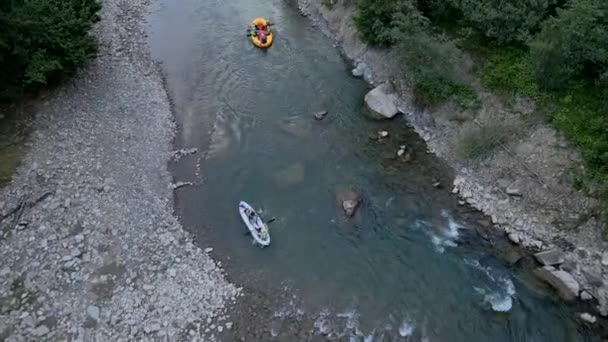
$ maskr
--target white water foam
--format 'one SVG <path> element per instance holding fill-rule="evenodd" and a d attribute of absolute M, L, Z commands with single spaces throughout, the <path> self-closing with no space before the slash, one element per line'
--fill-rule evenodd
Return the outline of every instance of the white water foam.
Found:
<path fill-rule="evenodd" d="M 454 221 L 454 219 L 444 210 L 441 211 L 441 216 L 447 219 L 448 222 L 447 229 L 442 229 L 441 234 L 429 233 L 431 241 L 435 247 L 436 251 L 440 253 L 445 252 L 445 247 L 457 247 L 458 245 L 456 242 L 459 236 L 459 229 L 463 229 L 463 226 Z"/>
<path fill-rule="evenodd" d="M 327 309 L 323 309 L 325 310 L 322 310 L 317 318 L 313 324 L 313 326 L 318 333 L 326 335 L 331 331 L 331 322 L 329 317 L 331 312 Z"/>
<path fill-rule="evenodd" d="M 411 321 L 407 320 L 403 320 L 399 328 L 399 335 L 402 337 L 407 337 L 412 335 L 415 327 L 413 323 Z"/>
<path fill-rule="evenodd" d="M 465 263 L 483 272 L 494 285 L 499 287 L 498 290 L 493 290 L 488 287 L 474 287 L 474 290 L 478 293 L 483 296 L 485 302 L 489 304 L 495 312 L 506 312 L 510 311 L 513 305 L 513 297 L 515 296 L 516 292 L 514 284 L 511 279 L 505 276 L 495 275 L 493 274 L 493 270 L 489 267 L 485 267 L 480 264 L 478 260 L 471 260 L 465 259 Z"/>

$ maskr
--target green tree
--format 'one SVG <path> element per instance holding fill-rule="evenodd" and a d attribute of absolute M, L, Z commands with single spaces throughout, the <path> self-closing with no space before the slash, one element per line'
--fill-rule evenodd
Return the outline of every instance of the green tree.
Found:
<path fill-rule="evenodd" d="M 462 14 L 464 22 L 482 35 L 500 44 L 506 44 L 514 42 L 525 42 L 529 37 L 531 32 L 535 31 L 541 22 L 547 15 L 557 4 L 557 0 L 445 0 L 450 3 L 455 7 L 459 9 Z"/>
<path fill-rule="evenodd" d="M 396 43 L 396 38 L 394 34 L 394 29 L 399 25 L 399 21 L 404 17 L 409 18 L 419 16 L 415 0 L 358 0 L 357 5 L 357 12 L 354 18 L 355 25 L 364 39 L 374 45 L 387 47 Z"/>
<path fill-rule="evenodd" d="M 543 23 L 541 32 L 534 39 L 531 44 L 531 54 L 534 62 L 539 84 L 547 89 L 564 89 L 572 86 L 572 83 L 587 80 L 594 80 L 600 85 L 607 86 L 608 79 L 608 2 L 604 0 L 571 0 L 565 9 L 558 10 L 557 15 Z"/>
<path fill-rule="evenodd" d="M 44 86 L 61 80 L 75 73 L 96 50 L 96 41 L 90 33 L 93 24 L 99 19 L 97 13 L 101 6 L 94 0 L 2 0 L 0 4 L 0 101 L 13 101 L 19 98 L 25 93 L 37 91 Z"/>

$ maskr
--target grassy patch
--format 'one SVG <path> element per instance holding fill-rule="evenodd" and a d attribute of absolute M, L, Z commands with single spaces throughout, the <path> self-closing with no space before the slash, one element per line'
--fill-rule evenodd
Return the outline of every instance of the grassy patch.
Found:
<path fill-rule="evenodd" d="M 524 49 L 508 47 L 486 48 L 481 50 L 483 62 L 479 70 L 479 76 L 484 85 L 491 89 L 529 97 L 533 99 L 538 107 L 545 112 L 550 123 L 559 130 L 575 145 L 579 147 L 587 167 L 584 175 L 577 175 L 574 181 L 574 188 L 588 192 L 587 183 L 599 184 L 600 190 L 593 193 L 599 194 L 604 218 L 604 222 L 608 222 L 608 108 L 601 89 L 594 84 L 588 84 L 582 83 L 577 86 L 565 91 L 551 91 L 540 88 L 537 83 L 529 53 Z M 465 142 L 465 146 L 476 142 Z M 608 225 L 605 224 L 605 229 L 608 234 Z"/>
<path fill-rule="evenodd" d="M 495 126 L 488 126 L 472 129 L 465 133 L 458 142 L 457 147 L 457 152 L 459 157 L 465 159 L 485 158 L 491 155 L 495 149 L 499 147 L 502 144 L 506 144 L 514 132 L 513 128 L 500 125 Z"/>
<path fill-rule="evenodd" d="M 483 84 L 487 87 L 494 90 L 511 92 L 532 98 L 538 105 L 542 105 L 548 100 L 549 94 L 541 90 L 537 85 L 533 68 L 532 62 L 526 50 L 518 48 L 508 47 L 485 48 L 482 53 L 484 53 L 482 65 L 479 71 L 479 76 Z"/>
<path fill-rule="evenodd" d="M 23 148 L 15 135 L 18 129 L 18 121 L 11 116 L 8 116 L 0 120 L 0 187 L 1 187 L 10 181 L 23 156 Z"/>
<path fill-rule="evenodd" d="M 416 98 L 425 105 L 430 106 L 438 105 L 452 99 L 459 105 L 461 109 L 476 109 L 480 104 L 478 96 L 474 89 L 471 86 L 454 82 L 442 77 L 429 77 L 426 75 L 419 75 L 414 84 L 415 88 Z"/>
<path fill-rule="evenodd" d="M 10 147 L 0 148 L 0 187 L 11 181 L 12 177 L 21 160 L 22 156 L 22 148 L 18 146 L 8 146 Z"/>

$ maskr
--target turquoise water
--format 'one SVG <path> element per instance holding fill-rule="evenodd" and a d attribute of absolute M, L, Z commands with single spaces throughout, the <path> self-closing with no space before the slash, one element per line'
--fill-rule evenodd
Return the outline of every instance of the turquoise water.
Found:
<path fill-rule="evenodd" d="M 186 226 L 196 235 L 204 248 L 212 245 L 235 282 L 293 293 L 296 303 L 277 303 L 274 317 L 268 317 L 268 336 L 281 335 L 281 320 L 302 314 L 312 316 L 314 332 L 362 341 L 590 341 L 595 340 L 572 319 L 572 312 L 550 293 L 528 281 L 528 275 L 493 256 L 479 240 L 475 215 L 467 215 L 446 190 L 433 188 L 434 177 L 449 185 L 451 179 L 447 168 L 424 151 L 424 146 L 403 122 L 373 123 L 361 114 L 363 96 L 368 89 L 362 81 L 353 78 L 334 46 L 289 4 L 279 1 L 159 1 L 150 17 L 150 41 L 154 57 L 162 62 L 180 129 L 175 144 L 180 148 L 197 147 L 200 152 L 184 158 L 172 168 L 178 181 L 192 181 L 200 186 L 180 188 L 176 193 L 177 212 Z M 264 250 L 253 246 L 238 215 L 238 202 L 243 199 L 262 211 L 264 217 L 277 219 L 270 224 L 272 245 Z M 257 16 L 269 17 L 275 24 L 275 42 L 269 50 L 255 49 L 245 35 L 246 26 Z M 343 188 L 355 189 L 364 200 L 354 219 L 345 219 L 336 197 Z M 404 144 L 416 152 L 413 163 L 396 159 L 397 148 Z M 391 133 L 385 142 L 370 141 L 368 134 L 384 129 Z M 312 119 L 312 113 L 325 109 L 331 113 L 321 123 Z"/>

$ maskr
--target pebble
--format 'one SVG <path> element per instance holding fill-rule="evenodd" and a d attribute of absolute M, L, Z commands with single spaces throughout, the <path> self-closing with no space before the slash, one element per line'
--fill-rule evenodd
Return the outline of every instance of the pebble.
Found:
<path fill-rule="evenodd" d="M 169 276 L 174 277 L 177 275 L 177 271 L 174 269 L 172 268 L 168 270 L 168 272 Z"/>
<path fill-rule="evenodd" d="M 86 310 L 89 317 L 95 320 L 98 320 L 99 318 L 100 313 L 100 309 L 96 306 L 91 305 Z"/>
<path fill-rule="evenodd" d="M 225 324 L 226 328 L 226 329 L 231 330 L 233 326 L 233 323 L 232 322 L 228 322 Z"/>
<path fill-rule="evenodd" d="M 209 253 L 213 251 L 214 249 L 210 247 L 206 248 L 204 250 L 205 253 Z"/>
<path fill-rule="evenodd" d="M 50 331 L 50 329 L 45 325 L 41 325 L 36 328 L 32 330 L 31 329 L 31 334 L 37 337 L 41 337 L 47 335 Z"/>
<path fill-rule="evenodd" d="M 220 325 L 218 325 L 217 328 L 218 332 L 222 333 L 221 332 L 223 331 L 224 327 Z"/>
<path fill-rule="evenodd" d="M 593 299 L 592 295 L 587 291 L 582 291 L 580 297 L 583 300 L 589 300 Z"/>
<path fill-rule="evenodd" d="M 147 291 L 151 291 L 155 289 L 155 286 L 153 285 L 148 284 L 144 284 L 143 286 L 143 290 Z"/>
<path fill-rule="evenodd" d="M 522 194 L 520 190 L 516 188 L 509 188 L 509 187 L 505 189 L 507 195 L 514 196 L 522 196 Z"/>

